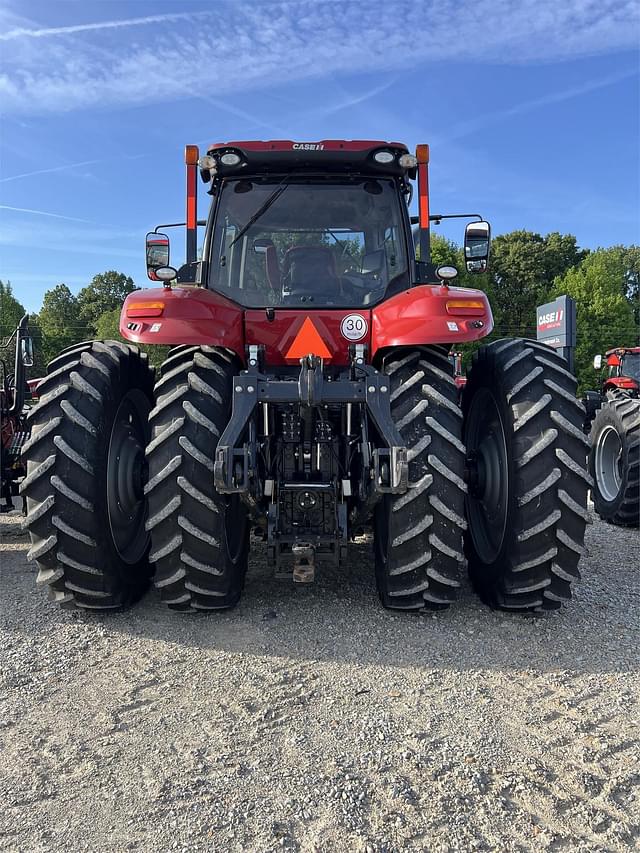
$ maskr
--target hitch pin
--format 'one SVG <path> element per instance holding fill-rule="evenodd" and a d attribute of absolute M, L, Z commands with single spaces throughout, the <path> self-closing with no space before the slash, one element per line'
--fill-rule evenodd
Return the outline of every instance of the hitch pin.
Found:
<path fill-rule="evenodd" d="M 351 431 L 352 409 L 352 403 L 347 403 L 346 410 L 346 432 L 347 436 L 351 435 Z"/>
<path fill-rule="evenodd" d="M 269 436 L 269 428 L 268 407 L 268 403 L 264 402 L 262 403 L 263 410 L 263 432 L 265 436 Z"/>

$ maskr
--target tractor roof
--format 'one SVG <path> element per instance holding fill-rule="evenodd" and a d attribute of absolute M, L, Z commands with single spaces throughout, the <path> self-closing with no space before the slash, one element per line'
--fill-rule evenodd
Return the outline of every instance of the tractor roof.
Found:
<path fill-rule="evenodd" d="M 640 353 L 640 347 L 616 347 L 606 352 L 605 357 L 612 355 L 616 355 L 621 356 L 627 353 Z"/>
<path fill-rule="evenodd" d="M 210 146 L 207 153 L 217 159 L 216 173 L 222 177 L 245 174 L 294 172 L 311 173 L 357 172 L 381 175 L 414 177 L 414 169 L 401 166 L 398 161 L 401 156 L 409 153 L 405 144 L 394 142 L 363 140 L 322 140 L 315 142 L 299 142 L 288 140 L 270 140 L 266 141 L 235 141 L 224 143 L 216 143 Z M 240 156 L 240 161 L 232 165 L 221 162 L 222 155 L 236 153 Z M 380 162 L 375 156 L 384 151 L 390 154 L 389 162 Z"/>

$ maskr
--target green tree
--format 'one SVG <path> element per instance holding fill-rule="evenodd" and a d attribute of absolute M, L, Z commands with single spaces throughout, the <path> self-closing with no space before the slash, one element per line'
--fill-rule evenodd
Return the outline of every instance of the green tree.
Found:
<path fill-rule="evenodd" d="M 593 356 L 616 346 L 637 346 L 639 328 L 629 296 L 629 266 L 630 250 L 621 245 L 606 249 L 598 249 L 587 256 L 578 267 L 574 267 L 555 279 L 550 294 L 551 298 L 564 294 L 572 296 L 577 302 L 577 341 L 575 363 L 580 391 L 598 387 L 602 376 L 592 368 Z"/>
<path fill-rule="evenodd" d="M 582 250 L 578 248 L 575 236 L 568 234 L 563 235 L 557 232 L 551 232 L 544 238 L 545 248 L 545 277 L 551 284 L 558 276 L 562 275 L 569 269 L 580 264 L 589 253 L 588 249 Z"/>
<path fill-rule="evenodd" d="M 623 261 L 625 270 L 626 290 L 626 294 L 632 307 L 636 326 L 640 326 L 640 246 L 634 245 L 627 247 L 620 247 L 623 252 Z"/>
<path fill-rule="evenodd" d="M 452 241 L 438 234 L 432 234 L 430 240 L 431 260 L 436 266 L 443 265 L 452 265 L 457 267 L 460 276 L 464 274 L 464 266 L 459 265 L 462 258 L 462 253 L 458 246 Z"/>
<path fill-rule="evenodd" d="M 9 280 L 5 283 L 0 279 L 0 338 L 6 338 L 12 334 L 25 312 L 25 308 L 16 298 L 13 294 L 12 286 Z"/>
<path fill-rule="evenodd" d="M 86 326 L 79 318 L 78 301 L 66 284 L 60 284 L 45 293 L 43 300 L 43 304 L 38 316 L 38 324 L 41 330 L 43 354 L 47 363 L 58 355 L 62 349 L 75 343 L 86 339 L 88 335 Z"/>
<path fill-rule="evenodd" d="M 492 286 L 489 291 L 496 324 L 496 331 L 501 334 L 528 337 L 535 337 L 536 307 L 547 299 L 555 279 L 581 262 L 587 253 L 578 249 L 575 236 L 553 232 L 544 237 L 531 231 L 518 230 L 496 237 L 492 242 L 491 270 Z"/>
<path fill-rule="evenodd" d="M 132 278 L 114 270 L 95 275 L 89 285 L 81 289 L 78 295 L 78 308 L 81 319 L 85 322 L 92 333 L 99 337 L 97 333 L 97 322 L 104 313 L 120 309 L 127 295 L 137 289 Z"/>
<path fill-rule="evenodd" d="M 100 340 L 123 340 L 119 332 L 119 323 L 121 310 L 118 308 L 102 313 L 97 320 L 95 328 L 96 334 L 96 338 Z"/>

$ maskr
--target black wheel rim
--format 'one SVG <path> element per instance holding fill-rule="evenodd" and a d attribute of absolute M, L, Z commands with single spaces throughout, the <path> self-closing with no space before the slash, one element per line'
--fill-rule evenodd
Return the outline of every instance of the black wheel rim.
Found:
<path fill-rule="evenodd" d="M 469 530 L 476 551 L 483 563 L 490 564 L 496 560 L 503 546 L 507 524 L 508 506 L 508 475 L 507 450 L 504 426 L 498 406 L 492 393 L 483 387 L 473 396 L 467 416 L 466 431 L 468 490 L 467 501 Z"/>
<path fill-rule="evenodd" d="M 146 502 L 144 494 L 144 485 L 146 472 L 145 451 L 149 405 L 145 396 L 140 391 L 130 391 L 121 401 L 116 412 L 110 435 L 107 464 L 107 508 L 112 539 L 118 555 L 125 563 L 133 565 L 143 557 L 149 542 L 149 535 L 145 529 L 146 515 Z"/>

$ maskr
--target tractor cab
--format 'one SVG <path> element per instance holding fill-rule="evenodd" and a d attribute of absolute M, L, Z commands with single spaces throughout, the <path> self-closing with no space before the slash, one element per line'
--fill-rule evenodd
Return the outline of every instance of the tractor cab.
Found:
<path fill-rule="evenodd" d="M 246 307 L 297 307 L 310 305 L 357 308 L 375 304 L 392 294 L 420 283 L 452 283 L 458 272 L 453 268 L 436 269 L 430 261 L 430 224 L 449 217 L 429 214 L 428 176 L 429 146 L 419 145 L 414 156 L 401 142 L 324 140 L 315 144 L 284 141 L 215 143 L 201 158 L 196 146 L 186 146 L 187 188 L 187 222 L 160 226 L 147 235 L 146 265 L 150 280 L 159 281 L 156 271 L 169 266 L 169 238 L 160 229 L 186 225 L 186 262 L 175 272 L 174 283 L 196 284 L 219 293 Z M 465 229 L 465 254 L 468 272 L 484 272 L 488 267 L 490 227 L 478 214 L 455 215 L 475 220 Z M 197 220 L 196 173 L 208 184 L 212 202 L 207 220 Z M 419 197 L 419 216 L 408 216 L 416 177 Z M 206 228 L 199 250 L 198 226 Z M 414 238 L 411 226 L 419 223 Z"/>
<path fill-rule="evenodd" d="M 603 392 L 612 391 L 618 388 L 637 397 L 640 387 L 640 347 L 631 348 L 619 347 L 608 351 L 605 356 L 608 370 L 608 375 L 603 384 Z M 602 356 L 598 355 L 594 357 L 594 368 L 599 370 L 602 366 Z"/>

